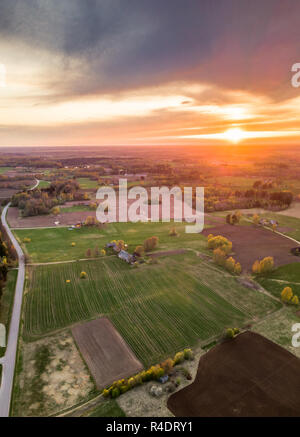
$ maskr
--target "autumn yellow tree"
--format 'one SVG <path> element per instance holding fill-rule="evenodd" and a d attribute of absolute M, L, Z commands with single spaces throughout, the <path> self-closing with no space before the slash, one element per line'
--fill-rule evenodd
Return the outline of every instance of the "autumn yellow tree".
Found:
<path fill-rule="evenodd" d="M 253 223 L 256 225 L 260 224 L 259 223 L 260 218 L 259 215 L 255 214 L 254 214 L 252 218 Z"/>
<path fill-rule="evenodd" d="M 260 272 L 260 263 L 257 259 L 253 264 L 252 268 L 252 272 L 255 274 L 259 274 Z"/>
<path fill-rule="evenodd" d="M 229 272 L 233 273 L 234 271 L 235 265 L 235 261 L 233 257 L 229 257 L 226 261 L 225 263 L 225 267 Z"/>
<path fill-rule="evenodd" d="M 293 297 L 293 293 L 291 287 L 286 287 L 282 290 L 281 295 L 281 297 L 282 301 L 287 302 L 291 301 L 292 297 Z"/>
<path fill-rule="evenodd" d="M 213 259 L 216 264 L 221 266 L 225 266 L 226 262 L 226 255 L 224 251 L 222 249 L 218 248 L 213 251 Z"/>
<path fill-rule="evenodd" d="M 238 262 L 237 262 L 234 267 L 234 273 L 238 275 L 240 275 L 242 270 L 242 267 L 240 263 Z"/>

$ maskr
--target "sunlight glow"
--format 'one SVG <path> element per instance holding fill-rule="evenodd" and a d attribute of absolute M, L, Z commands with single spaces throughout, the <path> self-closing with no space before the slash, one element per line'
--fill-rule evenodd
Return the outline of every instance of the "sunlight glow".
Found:
<path fill-rule="evenodd" d="M 224 138 L 231 142 L 236 144 L 237 143 L 241 141 L 242 139 L 247 138 L 247 136 L 246 132 L 239 128 L 229 128 L 224 134 Z"/>

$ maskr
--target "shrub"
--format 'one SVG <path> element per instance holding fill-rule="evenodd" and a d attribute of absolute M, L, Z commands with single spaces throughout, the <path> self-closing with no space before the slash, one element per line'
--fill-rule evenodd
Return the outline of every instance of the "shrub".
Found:
<path fill-rule="evenodd" d="M 86 255 L 87 257 L 91 257 L 92 253 L 90 247 L 88 250 L 87 248 Z"/>
<path fill-rule="evenodd" d="M 226 338 L 234 338 L 234 330 L 232 328 L 228 328 L 226 331 Z"/>
<path fill-rule="evenodd" d="M 260 224 L 259 223 L 260 218 L 259 215 L 255 214 L 254 214 L 252 218 L 253 223 L 256 225 Z"/>
<path fill-rule="evenodd" d="M 215 249 L 219 248 L 220 249 L 227 255 L 232 251 L 232 242 L 230 241 L 225 237 L 218 235 L 220 236 L 212 236 L 212 237 L 208 239 L 208 248 L 211 249 Z"/>
<path fill-rule="evenodd" d="M 73 242 L 71 244 L 72 247 L 75 247 L 77 245 L 75 244 L 77 243 Z"/>
<path fill-rule="evenodd" d="M 234 269 L 234 273 L 238 275 L 240 275 L 242 271 L 242 268 L 240 263 L 238 261 L 235 265 Z"/>
<path fill-rule="evenodd" d="M 174 365 L 174 361 L 170 358 L 161 363 L 161 366 L 164 370 L 166 374 L 169 374 L 172 370 Z"/>
<path fill-rule="evenodd" d="M 257 259 L 253 264 L 252 268 L 252 272 L 255 274 L 259 274 L 260 272 L 260 263 Z"/>
<path fill-rule="evenodd" d="M 192 360 L 194 357 L 193 351 L 189 348 L 185 349 L 184 348 L 183 354 L 184 352 L 184 359 L 187 360 Z"/>
<path fill-rule="evenodd" d="M 103 248 L 100 252 L 101 257 L 102 256 L 105 256 L 106 254 L 106 252 Z"/>
<path fill-rule="evenodd" d="M 142 257 L 140 256 L 143 256 L 144 252 L 144 247 L 141 245 L 137 245 L 134 251 L 134 254 L 135 252 L 138 256 Z"/>
<path fill-rule="evenodd" d="M 291 301 L 293 305 L 294 304 L 295 305 L 299 305 L 299 299 L 297 295 L 294 295 Z"/>
<path fill-rule="evenodd" d="M 274 267 L 274 258 L 270 256 L 271 257 L 266 257 L 261 261 L 260 262 L 260 272 L 263 273 L 268 273 L 272 271 Z"/>
<path fill-rule="evenodd" d="M 147 238 L 144 242 L 144 247 L 145 251 L 149 251 L 155 249 L 153 248 L 157 247 L 159 241 L 158 237 L 154 236 L 153 237 Z"/>
<path fill-rule="evenodd" d="M 116 387 L 112 389 L 111 392 L 111 397 L 114 399 L 120 396 L 120 391 L 118 387 Z"/>
<path fill-rule="evenodd" d="M 213 259 L 216 264 L 220 266 L 225 266 L 226 262 L 226 255 L 224 251 L 219 248 L 218 248 L 213 251 Z"/>
<path fill-rule="evenodd" d="M 281 295 L 281 297 L 282 301 L 287 302 L 288 302 L 292 299 L 293 295 L 293 293 L 291 287 L 286 287 L 282 290 Z"/>
<path fill-rule="evenodd" d="M 56 215 L 60 214 L 60 208 L 57 206 L 56 206 L 51 209 L 51 213 L 54 215 Z"/>
<path fill-rule="evenodd" d="M 104 389 L 102 393 L 104 397 L 108 397 L 110 394 L 110 390 L 106 389 Z"/>
<path fill-rule="evenodd" d="M 94 210 L 98 209 L 97 208 L 97 203 L 95 202 L 90 202 L 89 205 L 89 209 Z"/>
<path fill-rule="evenodd" d="M 174 357 L 174 365 L 176 365 L 183 362 L 184 360 L 184 353 L 182 352 L 178 352 Z"/>
<path fill-rule="evenodd" d="M 225 265 L 226 270 L 227 270 L 232 273 L 234 272 L 235 265 L 235 261 L 233 257 L 230 257 L 226 260 Z"/>
<path fill-rule="evenodd" d="M 96 217 L 90 216 L 88 216 L 85 221 L 84 224 L 87 226 L 93 226 L 97 224 L 97 220 Z"/>
<path fill-rule="evenodd" d="M 80 274 L 80 279 L 86 279 L 87 277 L 87 273 L 84 271 L 83 270 Z"/>
<path fill-rule="evenodd" d="M 178 236 L 179 235 L 175 227 L 173 227 L 169 232 L 169 236 Z"/>

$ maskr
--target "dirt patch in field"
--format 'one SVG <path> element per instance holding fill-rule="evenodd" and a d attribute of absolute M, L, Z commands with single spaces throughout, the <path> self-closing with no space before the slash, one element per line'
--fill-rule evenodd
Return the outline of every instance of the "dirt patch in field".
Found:
<path fill-rule="evenodd" d="M 7 216 L 9 224 L 12 228 L 20 228 L 51 227 L 55 227 L 55 222 L 59 222 L 58 226 L 70 226 L 75 224 L 79 222 L 83 222 L 89 216 L 96 216 L 95 211 L 81 211 L 69 212 L 61 214 L 55 216 L 50 214 L 48 215 L 42 215 L 30 217 L 24 217 L 24 218 L 20 216 L 18 208 L 9 208 L 8 211 L 8 216 Z"/>
<path fill-rule="evenodd" d="M 95 320 L 78 325 L 72 328 L 72 333 L 83 356 L 96 382 L 97 387 L 100 389 L 110 385 L 116 380 L 128 377 L 140 371 L 143 367 L 124 340 L 108 319 L 103 317 Z"/>
<path fill-rule="evenodd" d="M 231 340 L 217 346 L 200 358 L 197 375 L 193 384 L 174 394 L 168 399 L 168 407 L 176 416 L 185 417 L 233 417 L 300 416 L 300 360 L 289 352 L 258 334 L 248 331 Z"/>
<path fill-rule="evenodd" d="M 223 225 L 203 230 L 203 235 L 207 236 L 209 234 L 226 236 L 233 244 L 233 248 L 234 258 L 241 263 L 243 269 L 250 271 L 255 260 L 270 256 L 274 258 L 275 266 L 278 266 L 295 262 L 300 262 L 300 258 L 292 255 L 290 252 L 291 248 L 295 247 L 295 243 L 287 238 L 262 228 L 247 226 L 234 226 L 223 224 Z"/>
<path fill-rule="evenodd" d="M 31 343 L 22 343 L 21 349 L 23 366 L 21 373 L 17 375 L 16 380 L 17 391 L 13 406 L 13 416 L 46 416 L 70 407 L 80 402 L 94 392 L 95 387 L 87 368 L 81 357 L 79 352 L 71 335 L 66 332 L 61 334 Z"/>
<path fill-rule="evenodd" d="M 16 189 L 4 188 L 0 188 L 0 199 L 6 199 L 11 198 L 14 194 L 18 192 L 18 190 Z"/>

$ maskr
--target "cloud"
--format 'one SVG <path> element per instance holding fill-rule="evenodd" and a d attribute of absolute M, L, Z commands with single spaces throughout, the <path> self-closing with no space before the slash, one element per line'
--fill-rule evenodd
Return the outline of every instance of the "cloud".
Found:
<path fill-rule="evenodd" d="M 57 99 L 81 95 L 109 93 L 181 80 L 205 82 L 232 89 L 245 89 L 272 92 L 289 79 L 291 63 L 297 61 L 300 31 L 300 3 L 290 0 L 283 2 L 279 0 L 210 0 L 150 0 L 63 0 L 55 2 L 47 0 L 1 0 L 0 36 L 11 43 L 21 41 L 27 45 L 29 54 L 36 49 L 48 51 L 49 61 L 59 59 L 51 81 L 53 92 Z M 274 92 L 274 99 L 279 98 Z"/>

